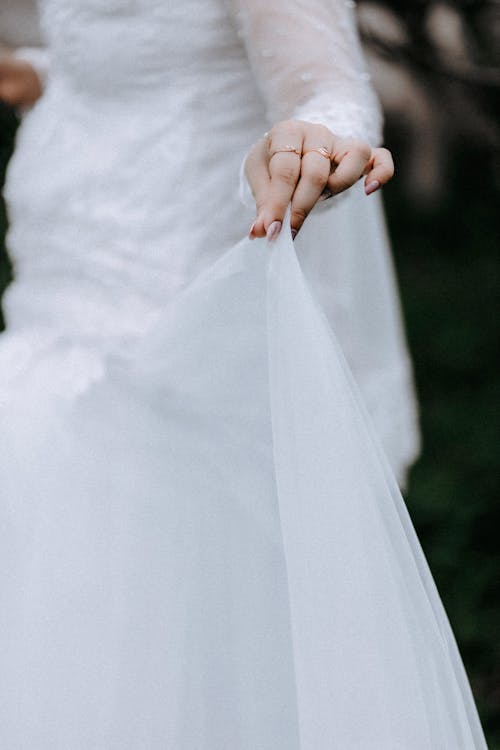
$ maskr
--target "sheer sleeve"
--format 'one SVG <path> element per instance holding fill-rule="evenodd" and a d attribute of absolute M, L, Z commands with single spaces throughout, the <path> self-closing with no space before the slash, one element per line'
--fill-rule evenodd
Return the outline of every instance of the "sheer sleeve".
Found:
<path fill-rule="evenodd" d="M 245 44 L 250 63 L 265 103 L 269 122 L 273 123 L 284 119 L 293 118 L 326 125 L 337 135 L 361 138 L 374 146 L 381 143 L 382 116 L 378 100 L 370 82 L 370 76 L 366 69 L 358 35 L 352 0 L 227 0 Z"/>

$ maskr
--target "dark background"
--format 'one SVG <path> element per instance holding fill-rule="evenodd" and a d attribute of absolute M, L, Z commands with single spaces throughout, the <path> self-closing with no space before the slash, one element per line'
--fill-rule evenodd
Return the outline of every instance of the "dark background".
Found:
<path fill-rule="evenodd" d="M 424 211 L 403 199 L 396 182 L 385 191 L 387 209 L 420 401 L 424 452 L 411 474 L 407 504 L 446 607 L 472 683 L 491 749 L 500 749 L 500 566 L 499 551 L 500 507 L 498 502 L 500 389 L 498 377 L 498 280 L 499 212 L 498 197 L 484 164 L 489 155 L 464 145 L 457 154 L 449 191 L 437 209 Z"/>
<path fill-rule="evenodd" d="M 380 12 L 391 12 L 405 32 L 399 39 L 383 37 L 388 26 L 361 14 L 368 49 L 382 100 L 386 102 L 386 141 L 395 155 L 397 178 L 384 189 L 385 200 L 420 400 L 424 451 L 411 476 L 407 503 L 455 632 L 474 691 L 491 750 L 500 750 L 500 507 L 498 493 L 500 433 L 499 332 L 500 167 L 499 106 L 500 62 L 500 4 L 493 2 L 410 2 L 384 5 Z M 394 86 L 395 79 L 387 75 L 388 66 L 397 67 L 405 89 L 400 108 L 393 88 L 388 96 L 383 72 Z"/>
<path fill-rule="evenodd" d="M 500 4 L 489 2 L 416 2 L 360 3 L 359 10 L 366 47 L 374 73 L 374 79 L 386 109 L 386 141 L 395 156 L 397 176 L 384 192 L 411 351 L 414 357 L 424 443 L 422 457 L 413 470 L 406 501 L 456 635 L 472 685 L 491 750 L 500 750 L 500 557 L 499 553 L 500 505 L 498 501 L 499 452 L 500 442 L 499 328 L 500 138 L 498 130 L 500 67 Z M 0 106 L 0 170 L 2 175 L 15 139 L 16 118 L 8 109 Z M 8 261 L 1 247 L 6 224 L 3 204 L 0 211 L 0 291 L 11 277 Z"/>

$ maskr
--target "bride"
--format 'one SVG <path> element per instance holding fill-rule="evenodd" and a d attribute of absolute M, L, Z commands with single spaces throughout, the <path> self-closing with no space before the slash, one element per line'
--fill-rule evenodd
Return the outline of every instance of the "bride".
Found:
<path fill-rule="evenodd" d="M 1 638 L 0 677 L 1 747 L 35 750 L 483 750 L 486 745 L 458 648 L 392 472 L 401 481 L 418 448 L 411 379 L 377 191 L 393 174 L 390 153 L 379 147 L 381 117 L 363 65 L 350 4 L 341 0 L 41 0 L 41 15 L 50 67 L 44 95 L 24 117 L 5 186 L 10 220 L 8 242 L 15 278 L 4 298 L 7 330 L 0 346 Z"/>

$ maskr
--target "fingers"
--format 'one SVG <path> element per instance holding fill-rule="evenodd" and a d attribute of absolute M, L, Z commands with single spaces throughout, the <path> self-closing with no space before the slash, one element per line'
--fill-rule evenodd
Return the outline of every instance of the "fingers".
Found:
<path fill-rule="evenodd" d="M 372 152 L 372 157 L 365 171 L 366 175 L 365 182 L 365 193 L 368 195 L 374 192 L 389 181 L 394 174 L 394 164 L 391 152 L 384 148 L 375 148 Z"/>
<path fill-rule="evenodd" d="M 333 150 L 334 138 L 328 129 L 322 126 L 313 125 L 308 128 L 304 140 L 300 179 L 292 199 L 291 218 L 292 235 L 295 236 L 303 224 L 309 213 L 318 201 L 329 179 L 331 168 L 331 155 Z"/>
<path fill-rule="evenodd" d="M 328 187 L 334 195 L 342 192 L 346 190 L 356 183 L 363 175 L 372 155 L 372 151 L 368 144 L 361 141 L 353 141 L 340 140 L 334 153 L 333 160 L 335 167 L 333 172 L 328 181 Z"/>
<path fill-rule="evenodd" d="M 257 206 L 257 218 L 251 230 L 251 236 L 256 237 L 266 236 L 271 240 L 276 238 L 280 232 L 285 213 L 294 193 L 300 174 L 303 143 L 303 129 L 298 121 L 286 121 L 275 126 L 271 131 L 267 139 L 267 147 L 268 171 L 270 180 L 265 197 Z"/>
<path fill-rule="evenodd" d="M 280 232 L 287 207 L 292 202 L 291 230 L 294 237 L 315 205 L 325 194 L 338 194 L 348 189 L 365 175 L 365 191 L 368 196 L 388 181 L 394 173 L 394 166 L 390 152 L 384 148 L 373 149 L 364 141 L 337 137 L 325 126 L 291 120 L 280 123 L 253 147 L 246 161 L 245 171 L 256 202 L 257 210 L 256 220 L 250 229 L 249 238 L 266 237 L 271 240 L 276 238 Z"/>

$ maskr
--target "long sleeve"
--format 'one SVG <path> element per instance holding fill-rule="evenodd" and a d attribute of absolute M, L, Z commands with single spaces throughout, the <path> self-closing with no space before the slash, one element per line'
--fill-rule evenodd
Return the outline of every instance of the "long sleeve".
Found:
<path fill-rule="evenodd" d="M 358 137 L 375 146 L 381 143 L 382 117 L 380 106 L 366 70 L 357 30 L 353 0 L 228 0 L 247 50 L 247 54 L 259 88 L 265 102 L 269 122 L 273 123 L 283 119 L 294 118 L 327 125 L 336 135 Z"/>

